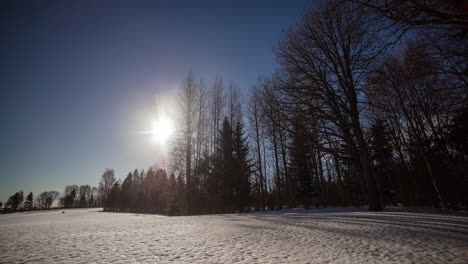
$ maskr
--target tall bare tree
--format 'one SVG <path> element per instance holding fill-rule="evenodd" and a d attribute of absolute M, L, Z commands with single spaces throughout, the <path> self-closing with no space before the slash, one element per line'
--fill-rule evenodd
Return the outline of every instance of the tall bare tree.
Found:
<path fill-rule="evenodd" d="M 106 169 L 102 175 L 99 184 L 99 191 L 101 199 L 103 203 L 104 208 L 108 207 L 108 201 L 111 190 L 114 185 L 116 181 L 115 174 L 113 169 Z"/>
<path fill-rule="evenodd" d="M 250 126 L 249 134 L 252 139 L 253 149 L 255 153 L 254 155 L 254 165 L 257 177 L 257 184 L 260 201 L 259 206 L 262 210 L 265 208 L 266 178 L 264 173 L 262 158 L 263 160 L 261 146 L 262 140 L 261 129 L 262 131 L 261 124 L 262 107 L 261 104 L 262 100 L 261 93 L 258 86 L 252 86 L 251 93 L 248 108 L 248 112 L 247 116 L 249 121 L 249 128 Z"/>
<path fill-rule="evenodd" d="M 211 153 L 214 153 L 216 151 L 218 142 L 219 140 L 218 136 L 221 126 L 221 121 L 223 117 L 225 108 L 225 97 L 223 81 L 222 76 L 218 75 L 215 80 L 212 86 L 211 93 L 210 107 L 211 125 Z"/>
<path fill-rule="evenodd" d="M 291 95 L 301 100 L 304 104 L 318 112 L 327 121 L 335 124 L 343 136 L 356 151 L 358 163 L 367 186 L 369 210 L 382 210 L 375 178 L 371 169 L 368 154 L 368 143 L 365 139 L 362 122 L 360 100 L 363 96 L 362 92 L 367 74 L 372 70 L 377 60 L 398 37 L 393 30 L 383 30 L 387 25 L 385 21 L 365 12 L 361 12 L 348 3 L 340 4 L 336 1 L 319 2 L 318 8 L 305 11 L 300 24 L 286 35 L 285 40 L 281 42 L 277 52 L 282 70 L 287 73 L 288 82 L 285 90 Z"/>
<path fill-rule="evenodd" d="M 45 208 L 47 209 L 51 207 L 53 203 L 59 196 L 60 195 L 59 192 L 55 191 L 47 191 L 43 192 L 36 197 L 36 203 L 38 204 L 39 208 Z"/>

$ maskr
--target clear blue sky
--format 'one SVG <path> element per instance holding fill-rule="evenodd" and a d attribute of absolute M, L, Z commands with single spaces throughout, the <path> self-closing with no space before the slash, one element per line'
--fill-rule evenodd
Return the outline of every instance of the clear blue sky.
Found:
<path fill-rule="evenodd" d="M 272 50 L 286 29 L 297 22 L 307 0 L 291 1 L 93 1 L 41 1 L 0 1 L 0 83 L 1 94 L 0 113 L 0 201 L 5 202 L 9 195 L 20 189 L 37 194 L 45 190 L 56 190 L 61 192 L 66 184 L 96 184 L 105 168 L 114 168 L 118 177 L 122 178 L 129 170 L 145 168 L 155 163 L 155 148 L 146 138 L 134 132 L 145 129 L 145 117 L 154 107 L 156 96 L 174 93 L 180 81 L 190 69 L 209 82 L 218 74 L 222 74 L 225 80 L 235 80 L 244 91 L 256 82 L 257 76 L 273 73 L 276 62 Z"/>

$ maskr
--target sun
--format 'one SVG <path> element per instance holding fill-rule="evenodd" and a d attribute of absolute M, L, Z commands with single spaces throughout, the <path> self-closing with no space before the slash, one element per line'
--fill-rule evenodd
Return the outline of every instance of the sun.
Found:
<path fill-rule="evenodd" d="M 152 120 L 152 129 L 149 131 L 151 135 L 154 142 L 161 144 L 165 144 L 170 138 L 174 132 L 174 128 L 172 120 L 164 116 L 161 116 L 157 118 Z"/>

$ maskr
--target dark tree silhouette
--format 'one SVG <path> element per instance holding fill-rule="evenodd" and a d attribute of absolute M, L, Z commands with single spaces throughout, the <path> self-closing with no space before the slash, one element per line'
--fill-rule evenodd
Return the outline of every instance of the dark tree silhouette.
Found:
<path fill-rule="evenodd" d="M 105 169 L 98 187 L 67 185 L 61 199 L 61 204 L 66 207 L 102 206 L 107 211 L 186 215 L 212 213 L 227 213 L 315 206 L 367 206 L 369 210 L 382 210 L 385 205 L 429 205 L 454 209 L 467 209 L 468 169 L 468 94 L 466 36 L 467 16 L 454 1 L 430 0 L 426 1 L 408 0 L 324 0 L 305 10 L 299 22 L 286 33 L 275 50 L 279 65 L 273 75 L 260 77 L 249 93 L 248 104 L 244 104 L 243 94 L 234 81 L 224 82 L 219 74 L 209 86 L 192 71 L 182 80 L 177 100 L 179 110 L 169 163 L 131 172 L 121 180 L 117 179 L 112 169 Z M 23 199 L 19 192 L 9 198 L 5 206 L 14 211 L 19 208 Z M 41 195 L 36 198 L 41 209 L 51 206 Z"/>
<path fill-rule="evenodd" d="M 71 208 L 75 207 L 75 200 L 77 196 L 78 190 L 78 186 L 76 185 L 67 185 L 63 194 L 63 206 L 66 208 Z"/>
<path fill-rule="evenodd" d="M 24 209 L 29 210 L 33 208 L 33 194 L 31 191 L 27 196 L 23 206 Z"/>
<path fill-rule="evenodd" d="M 219 139 L 220 141 L 218 144 L 218 154 L 221 160 L 221 167 L 220 171 L 222 172 L 221 178 L 222 184 L 222 200 L 223 202 L 222 207 L 223 211 L 231 211 L 233 208 L 233 199 L 234 201 L 233 192 L 234 185 L 233 166 L 233 146 L 232 131 L 231 124 L 226 116 L 223 121 Z"/>
<path fill-rule="evenodd" d="M 53 203 L 59 196 L 60 195 L 59 192 L 55 191 L 46 191 L 44 192 L 43 192 L 36 197 L 36 201 L 38 205 L 39 208 L 44 208 L 46 209 L 51 208 L 51 207 Z"/>
<path fill-rule="evenodd" d="M 233 132 L 233 148 L 234 152 L 233 161 L 234 187 L 234 197 L 236 206 L 239 212 L 250 211 L 250 186 L 251 166 L 249 158 L 249 148 L 247 144 L 247 139 L 245 135 L 243 122 L 237 121 L 235 128 Z"/>
<path fill-rule="evenodd" d="M 297 181 L 297 199 L 299 203 L 306 208 L 315 202 L 312 201 L 313 195 L 313 180 L 311 172 L 309 166 L 308 158 L 311 155 L 307 148 L 308 145 L 306 141 L 306 134 L 304 126 L 302 119 L 299 116 L 294 119 L 293 134 L 291 149 L 291 169 L 293 176 Z"/>
<path fill-rule="evenodd" d="M 23 192 L 24 191 L 20 191 L 18 192 L 17 192 L 11 196 L 9 198 L 5 204 L 5 207 L 9 208 L 13 211 L 15 211 L 20 208 L 20 207 L 22 204 L 24 199 Z"/>
<path fill-rule="evenodd" d="M 111 204 L 105 204 L 110 201 L 109 200 L 109 196 L 116 180 L 114 174 L 114 170 L 112 169 L 106 169 L 101 178 L 101 180 L 99 183 L 99 192 L 103 200 L 103 204 L 104 208 L 109 208 Z"/>

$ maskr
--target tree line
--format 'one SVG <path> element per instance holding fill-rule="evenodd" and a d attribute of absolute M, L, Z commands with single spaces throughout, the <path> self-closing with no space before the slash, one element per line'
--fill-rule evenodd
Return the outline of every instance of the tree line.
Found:
<path fill-rule="evenodd" d="M 5 203 L 0 202 L 0 207 L 2 213 L 8 213 L 20 211 L 25 211 L 51 209 L 55 201 L 57 204 L 53 207 L 60 208 L 79 208 L 98 207 L 102 206 L 101 197 L 103 196 L 98 194 L 98 189 L 89 185 L 67 185 L 62 195 L 57 191 L 44 191 L 35 197 L 32 191 L 25 198 L 22 190 L 11 195 Z"/>
<path fill-rule="evenodd" d="M 278 63 L 277 71 L 268 76 L 261 76 L 248 92 L 241 90 L 234 81 L 225 82 L 219 74 L 210 85 L 190 71 L 181 83 L 177 100 L 177 127 L 167 170 L 155 166 L 145 170 L 131 172 L 122 180 L 117 180 L 113 170 L 106 169 L 94 193 L 92 205 L 104 207 L 106 211 L 160 213 L 170 215 L 243 212 L 259 210 L 332 206 L 366 206 L 371 210 L 381 210 L 386 206 L 432 206 L 440 208 L 467 209 L 468 205 L 468 76 L 468 16 L 456 1 L 376 0 L 336 0 L 332 1 L 317 1 L 315 5 L 305 9 L 299 22 L 287 31 L 274 49 Z M 63 196 L 62 206 L 90 205 L 89 198 L 82 204 L 80 189 L 70 188 Z"/>
<path fill-rule="evenodd" d="M 252 165 L 249 158 L 249 149 L 245 132 L 241 120 L 232 126 L 228 118 L 224 117 L 217 135 L 216 150 L 211 155 L 204 151 L 189 169 L 189 176 L 183 172 L 174 171 L 168 176 L 165 170 L 154 167 L 149 168 L 146 172 L 136 170 L 128 174 L 123 181 L 116 180 L 113 169 L 107 169 L 102 176 L 99 186 L 105 198 L 103 206 L 108 211 L 157 213 L 172 215 L 199 214 L 233 212 L 247 212 L 252 210 L 252 192 L 251 187 Z M 192 164 L 191 161 L 183 160 L 184 164 Z M 185 157 L 195 154 L 184 152 Z M 180 169 L 182 164 L 172 164 Z M 175 151 L 173 155 L 179 155 Z M 194 142 L 195 145 L 201 142 Z"/>
<path fill-rule="evenodd" d="M 279 68 L 273 75 L 261 77 L 244 98 L 233 80 L 225 83 L 219 75 L 210 86 L 191 71 L 180 84 L 178 127 L 170 163 L 170 177 L 163 169 L 151 168 L 145 173 L 131 172 L 122 183 L 113 177 L 102 178 L 108 194 L 105 206 L 108 210 L 185 214 L 242 212 L 256 210 L 319 206 L 367 206 L 371 210 L 382 210 L 386 205 L 425 206 L 456 209 L 468 208 L 468 168 L 468 124 L 467 39 L 468 19 L 461 5 L 444 1 L 319 1 L 317 5 L 306 9 L 300 21 L 286 33 L 275 49 Z"/>
<path fill-rule="evenodd" d="M 51 208 L 53 202 L 59 195 L 59 193 L 55 191 L 47 191 L 40 193 L 35 199 L 32 191 L 25 198 L 22 190 L 11 195 L 5 203 L 0 202 L 0 210 L 3 207 L 2 213 L 10 212 L 23 211 L 27 211 L 37 209 L 47 209 Z"/>

